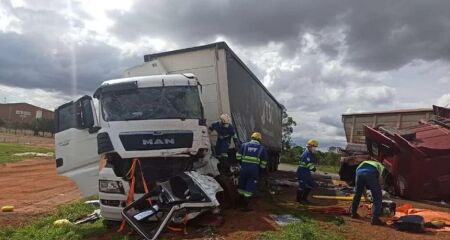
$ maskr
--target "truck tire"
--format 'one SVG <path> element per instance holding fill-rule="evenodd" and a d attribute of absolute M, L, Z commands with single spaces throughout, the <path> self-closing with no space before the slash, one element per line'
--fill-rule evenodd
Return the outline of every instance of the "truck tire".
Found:
<path fill-rule="evenodd" d="M 278 171 L 279 161 L 280 163 L 279 158 L 279 154 L 275 154 L 273 158 L 274 165 L 273 166 L 273 172 L 274 172 Z"/>
<path fill-rule="evenodd" d="M 236 207 L 238 196 L 237 188 L 234 185 L 230 178 L 224 175 L 219 175 L 215 177 L 215 179 L 221 186 L 224 190 L 224 191 L 217 193 L 217 198 L 220 204 L 222 209 L 231 209 Z"/>

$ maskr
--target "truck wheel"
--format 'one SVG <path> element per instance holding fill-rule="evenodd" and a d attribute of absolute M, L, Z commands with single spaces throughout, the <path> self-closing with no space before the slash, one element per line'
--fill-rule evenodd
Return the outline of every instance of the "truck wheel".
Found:
<path fill-rule="evenodd" d="M 217 198 L 220 204 L 223 209 L 228 209 L 235 208 L 237 202 L 238 194 L 237 190 L 230 178 L 224 175 L 218 175 L 215 179 L 221 186 L 224 190 L 224 191 L 217 193 Z"/>

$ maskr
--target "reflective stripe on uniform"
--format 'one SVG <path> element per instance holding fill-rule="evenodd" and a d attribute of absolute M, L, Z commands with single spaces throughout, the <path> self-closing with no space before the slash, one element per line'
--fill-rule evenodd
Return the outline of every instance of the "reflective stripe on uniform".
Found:
<path fill-rule="evenodd" d="M 379 162 L 370 160 L 365 160 L 367 161 L 364 161 L 358 166 L 356 170 L 357 170 L 362 166 L 365 164 L 368 164 L 376 168 L 381 176 L 382 172 L 383 173 L 385 167 Z"/>
<path fill-rule="evenodd" d="M 246 197 L 251 197 L 253 194 L 250 192 L 240 189 L 238 189 L 238 193 L 241 195 L 245 196 Z"/>
<path fill-rule="evenodd" d="M 260 165 L 260 167 L 265 168 L 267 164 L 268 163 L 260 158 L 264 149 L 262 147 L 260 148 L 258 153 L 257 154 L 258 157 L 247 156 L 247 149 L 246 145 L 249 143 L 244 143 L 243 147 L 244 151 L 242 154 L 238 153 L 236 155 L 238 160 L 241 160 L 242 162 L 256 164 Z M 259 142 L 254 140 L 250 141 L 253 142 L 255 142 L 259 144 Z"/>
<path fill-rule="evenodd" d="M 309 169 L 311 170 L 315 168 L 314 164 L 312 163 L 306 163 L 302 161 L 300 161 L 299 164 L 300 167 Z"/>
<path fill-rule="evenodd" d="M 247 156 L 243 156 L 242 158 L 242 162 L 253 163 L 258 164 L 260 163 L 260 159 L 256 157 Z"/>
<path fill-rule="evenodd" d="M 260 164 L 261 167 L 264 168 L 266 167 L 267 163 L 266 161 L 261 161 Z"/>

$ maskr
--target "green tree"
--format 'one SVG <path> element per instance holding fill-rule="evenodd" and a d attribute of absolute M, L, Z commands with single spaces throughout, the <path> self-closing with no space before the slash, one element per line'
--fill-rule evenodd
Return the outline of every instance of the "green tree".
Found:
<path fill-rule="evenodd" d="M 22 128 L 21 127 L 22 124 L 18 122 L 13 122 L 9 124 L 9 128 L 12 128 L 14 130 L 14 134 L 17 134 L 17 130 Z"/>
<path fill-rule="evenodd" d="M 280 161 L 284 163 L 298 163 L 299 157 L 305 150 L 305 148 L 294 144 L 292 148 L 283 151 L 280 158 Z"/>
<path fill-rule="evenodd" d="M 50 133 L 53 137 L 54 131 L 54 120 L 52 119 L 44 119 L 44 131 Z"/>
<path fill-rule="evenodd" d="M 42 131 L 43 127 L 41 126 L 43 126 L 42 121 L 41 119 L 35 119 L 31 122 L 30 126 L 31 124 L 31 130 L 33 131 L 33 135 L 36 136 L 38 136 L 40 131 Z"/>
<path fill-rule="evenodd" d="M 288 115 L 286 108 L 283 107 L 282 118 L 282 150 L 285 151 L 290 149 L 294 145 L 293 144 L 291 136 L 293 132 L 293 129 L 297 124 L 293 118 Z"/>
<path fill-rule="evenodd" d="M 331 166 L 335 166 L 338 167 L 340 163 L 340 155 L 336 153 L 330 152 L 325 152 L 317 151 L 315 154 L 316 158 L 318 162 L 315 164 Z"/>

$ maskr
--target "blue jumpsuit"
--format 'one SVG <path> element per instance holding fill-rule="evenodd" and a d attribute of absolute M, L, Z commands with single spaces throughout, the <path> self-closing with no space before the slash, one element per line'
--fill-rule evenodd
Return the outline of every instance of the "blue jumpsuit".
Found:
<path fill-rule="evenodd" d="M 267 163 L 267 153 L 264 147 L 259 142 L 255 140 L 251 140 L 251 141 L 243 144 L 240 149 L 237 155 L 237 159 L 241 161 L 241 168 L 240 172 L 239 181 L 238 192 L 245 197 L 249 198 L 254 194 L 257 188 L 260 168 L 265 168 Z"/>
<path fill-rule="evenodd" d="M 384 167 L 380 162 L 368 160 L 363 162 L 357 167 L 356 174 L 356 191 L 352 203 L 352 213 L 354 216 L 357 212 L 361 197 L 365 188 L 370 189 L 373 199 L 372 222 L 377 221 L 381 215 L 382 209 L 382 189 L 379 180 L 380 175 L 384 172 Z"/>
<path fill-rule="evenodd" d="M 299 190 L 304 190 L 311 189 L 317 186 L 317 184 L 313 178 L 311 174 L 311 171 L 316 171 L 316 169 L 313 163 L 315 158 L 313 154 L 307 149 L 300 155 L 299 160 L 299 166 L 297 170 L 297 176 L 299 183 Z"/>
<path fill-rule="evenodd" d="M 237 141 L 237 138 L 233 125 L 229 124 L 226 126 L 219 121 L 217 121 L 212 124 L 209 129 L 212 131 L 214 130 L 218 133 L 215 149 L 215 155 L 218 157 L 228 157 L 227 153 L 230 145 L 231 139 L 232 137 L 236 145 Z"/>

